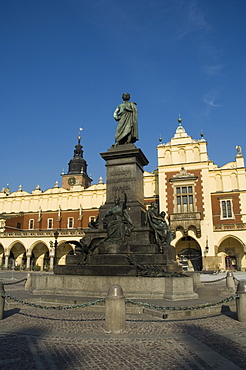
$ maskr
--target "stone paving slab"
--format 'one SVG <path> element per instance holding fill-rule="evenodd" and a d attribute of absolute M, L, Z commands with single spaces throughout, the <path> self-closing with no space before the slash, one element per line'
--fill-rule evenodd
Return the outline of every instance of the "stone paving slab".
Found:
<path fill-rule="evenodd" d="M 0 368 L 4 370 L 33 369 L 224 369 L 246 369 L 246 324 L 236 321 L 234 317 L 219 315 L 198 319 L 176 320 L 165 321 L 158 319 L 153 319 L 147 315 L 127 315 L 126 330 L 119 334 L 110 334 L 105 331 L 104 314 L 88 313 L 76 310 L 66 311 L 25 308 L 13 308 L 5 312 L 5 317 L 0 323 Z"/>

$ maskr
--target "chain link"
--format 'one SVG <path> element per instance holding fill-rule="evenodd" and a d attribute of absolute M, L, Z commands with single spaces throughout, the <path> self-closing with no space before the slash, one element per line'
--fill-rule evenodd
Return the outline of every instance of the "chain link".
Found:
<path fill-rule="evenodd" d="M 47 309 L 64 310 L 72 309 L 83 308 L 89 306 L 95 305 L 102 302 L 105 302 L 105 298 L 99 299 L 95 301 L 79 304 L 74 305 L 56 306 L 48 306 L 37 304 L 23 300 L 17 298 L 9 294 L 5 293 L 3 293 L 2 296 L 3 298 L 7 298 L 14 301 L 19 303 L 23 305 L 26 305 L 32 307 L 43 309 Z"/>
<path fill-rule="evenodd" d="M 225 279 L 226 279 L 226 275 L 225 277 L 215 280 L 211 281 L 203 281 L 203 283 L 212 283 L 221 281 Z"/>
<path fill-rule="evenodd" d="M 3 285 L 11 285 L 18 284 L 19 283 L 27 280 L 27 278 L 25 278 L 16 282 L 3 283 Z"/>
<path fill-rule="evenodd" d="M 148 308 L 161 310 L 168 311 L 178 311 L 197 310 L 216 306 L 233 300 L 239 297 L 237 294 L 236 294 L 217 302 L 204 304 L 197 306 L 175 307 L 160 306 L 147 303 L 133 301 L 133 300 L 127 298 L 126 303 L 130 303 L 130 304 Z M 3 298 L 7 298 L 23 305 L 29 305 L 27 306 L 44 309 L 66 310 L 71 309 L 84 308 L 90 306 L 95 305 L 99 303 L 105 302 L 105 298 L 100 299 L 90 302 L 79 304 L 74 305 L 56 306 L 46 306 L 25 301 L 17 298 L 7 293 L 3 293 L 2 296 Z"/>
<path fill-rule="evenodd" d="M 126 303 L 131 303 L 131 304 L 143 307 L 145 307 L 153 309 L 168 311 L 184 311 L 191 310 L 189 311 L 203 309 L 205 308 L 212 307 L 234 300 L 234 299 L 240 297 L 236 294 L 233 295 L 220 301 L 212 303 L 209 303 L 197 306 L 175 307 L 171 307 L 154 305 L 148 303 L 138 302 L 128 299 L 127 298 Z"/>

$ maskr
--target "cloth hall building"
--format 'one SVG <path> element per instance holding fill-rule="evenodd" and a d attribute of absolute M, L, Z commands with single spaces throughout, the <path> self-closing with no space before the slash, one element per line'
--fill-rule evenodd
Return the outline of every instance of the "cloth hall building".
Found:
<path fill-rule="evenodd" d="M 177 260 L 188 270 L 211 270 L 215 271 L 232 269 L 246 271 L 246 181 L 244 160 L 241 147 L 237 146 L 235 152 L 235 159 L 220 168 L 208 158 L 207 143 L 203 136 L 197 141 L 187 134 L 180 118 L 174 137 L 167 143 L 160 142 L 157 148 L 158 166 L 154 173 L 144 172 L 144 192 L 146 208 L 153 202 L 157 202 L 160 212 L 165 210 L 170 228 L 175 235 L 172 244 L 175 248 Z M 62 184 L 60 188 L 57 182 L 54 187 L 43 192 L 38 185 L 30 194 L 21 188 L 11 193 L 8 187 L 2 189 L 0 193 L 0 267 L 5 268 L 44 270 L 53 270 L 54 264 L 66 264 L 66 256 L 74 248 L 72 244 L 66 243 L 70 240 L 81 240 L 89 224 L 96 220 L 100 206 L 106 202 L 106 186 L 100 178 L 97 184 L 90 185 L 92 181 L 87 173 L 87 164 L 83 155 L 80 135 L 73 156 L 69 163 L 68 172 L 62 174 Z"/>

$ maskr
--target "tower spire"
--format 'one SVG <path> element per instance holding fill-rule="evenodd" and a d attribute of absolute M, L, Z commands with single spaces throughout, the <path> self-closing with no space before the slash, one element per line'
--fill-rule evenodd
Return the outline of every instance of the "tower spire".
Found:
<path fill-rule="evenodd" d="M 68 166 L 68 170 L 67 174 L 62 174 L 63 180 L 63 187 L 67 189 L 76 184 L 84 186 L 86 188 L 90 185 L 92 180 L 90 178 L 87 173 L 87 163 L 83 157 L 83 147 L 81 144 L 81 133 L 83 129 L 84 128 L 79 128 L 79 132 L 77 138 L 77 143 L 75 146 L 73 158 L 69 161 Z"/>

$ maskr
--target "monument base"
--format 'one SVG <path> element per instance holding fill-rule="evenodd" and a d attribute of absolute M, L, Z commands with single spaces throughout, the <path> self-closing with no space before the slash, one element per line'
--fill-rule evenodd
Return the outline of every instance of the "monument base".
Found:
<path fill-rule="evenodd" d="M 160 278 L 124 276 L 102 276 L 48 275 L 33 275 L 28 278 L 32 280 L 27 282 L 28 289 L 31 293 L 41 295 L 55 295 L 87 297 L 106 297 L 109 287 L 113 284 L 119 284 L 123 289 L 124 294 L 127 298 L 140 299 L 165 299 L 176 300 L 197 299 L 198 295 L 193 290 L 193 281 L 192 277 L 176 277 L 170 278 L 160 277 Z"/>

